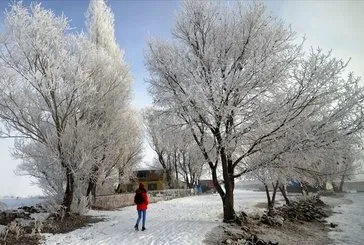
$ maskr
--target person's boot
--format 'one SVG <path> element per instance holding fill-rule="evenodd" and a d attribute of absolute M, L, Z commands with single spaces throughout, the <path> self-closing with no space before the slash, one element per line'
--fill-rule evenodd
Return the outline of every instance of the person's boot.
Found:
<path fill-rule="evenodd" d="M 136 231 L 140 230 L 138 228 L 138 226 L 137 223 L 134 227 Z"/>
<path fill-rule="evenodd" d="M 146 229 L 143 225 L 142 230 L 142 231 L 146 230 Z"/>

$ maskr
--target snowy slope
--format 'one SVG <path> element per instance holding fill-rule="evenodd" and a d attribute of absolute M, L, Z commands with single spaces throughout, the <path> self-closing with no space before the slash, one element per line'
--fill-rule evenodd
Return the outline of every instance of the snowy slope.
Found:
<path fill-rule="evenodd" d="M 221 223 L 222 219 L 222 205 L 220 197 L 216 194 L 212 195 L 193 196 L 155 203 L 148 206 L 146 227 L 147 231 L 134 231 L 134 226 L 136 219 L 136 212 L 135 207 L 129 207 L 123 208 L 118 211 L 91 211 L 90 215 L 103 216 L 107 218 L 106 222 L 97 223 L 90 227 L 77 230 L 70 233 L 53 235 L 47 234 L 47 238 L 44 244 L 51 245 L 71 244 L 75 245 L 96 244 L 114 245 L 131 244 L 135 245 L 140 244 L 156 245 L 163 244 L 180 245 L 193 244 L 202 244 L 206 234 Z M 253 206 L 259 202 L 265 201 L 265 193 L 248 191 L 236 190 L 236 210 L 254 211 Z"/>

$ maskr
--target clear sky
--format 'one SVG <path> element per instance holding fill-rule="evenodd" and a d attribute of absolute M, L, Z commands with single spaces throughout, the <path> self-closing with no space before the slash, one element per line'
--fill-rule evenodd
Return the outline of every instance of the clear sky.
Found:
<path fill-rule="evenodd" d="M 299 1 L 279 1 L 271 0 L 265 1 L 269 10 L 276 16 L 281 18 L 295 30 L 300 37 L 307 36 L 306 47 L 319 46 L 326 50 L 333 49 L 333 55 L 346 59 L 352 58 L 349 68 L 364 78 L 364 33 L 361 28 L 364 21 L 364 1 L 309 1 L 305 0 Z M 130 65 L 134 79 L 133 91 L 134 95 L 133 104 L 140 109 L 151 104 L 151 99 L 147 93 L 147 87 L 144 81 L 147 75 L 144 65 L 144 53 L 147 39 L 151 37 L 171 38 L 170 32 L 173 26 L 176 12 L 182 3 L 177 0 L 109 0 L 108 2 L 115 16 L 115 30 L 118 43 L 125 52 L 126 62 Z M 12 144 L 11 140 L 0 139 L 0 195 L 12 195 L 27 196 L 41 193 L 38 188 L 30 185 L 29 177 L 19 177 L 14 174 L 14 170 L 18 162 L 11 158 L 9 151 Z M 42 6 L 51 9 L 57 14 L 63 14 L 69 18 L 71 27 L 78 31 L 85 30 L 85 19 L 84 14 L 88 6 L 89 0 L 42 0 Z M 5 0 L 0 0 L 1 23 L 3 20 L 3 13 L 11 1 Z M 144 161 L 149 162 L 153 156 L 150 149 L 146 152 Z M 29 5 L 30 0 L 23 0 L 24 5 Z"/>

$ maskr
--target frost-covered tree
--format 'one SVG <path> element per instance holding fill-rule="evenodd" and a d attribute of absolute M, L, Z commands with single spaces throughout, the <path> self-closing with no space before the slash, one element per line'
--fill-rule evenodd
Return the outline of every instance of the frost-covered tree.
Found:
<path fill-rule="evenodd" d="M 186 184 L 188 188 L 200 178 L 205 161 L 200 152 L 197 148 L 192 136 L 188 129 L 181 130 L 181 122 L 179 122 L 178 118 L 161 114 L 158 110 L 154 110 L 150 108 L 145 111 L 144 116 L 147 131 L 151 147 L 156 153 L 158 157 L 158 165 L 162 167 L 166 172 L 166 177 L 169 188 L 174 188 L 178 187 L 178 182 L 182 179 Z"/>
<path fill-rule="evenodd" d="M 318 121 L 313 121 L 309 119 L 303 119 L 294 125 L 296 129 L 292 128 L 286 131 L 284 135 L 262 145 L 262 150 L 249 159 L 257 165 L 265 161 L 264 167 L 252 172 L 253 177 L 261 181 L 264 185 L 266 190 L 269 210 L 274 207 L 274 197 L 278 188 L 281 191 L 288 205 L 289 201 L 284 190 L 284 185 L 291 180 L 300 181 L 303 187 L 308 184 L 318 188 L 324 188 L 327 181 L 332 181 L 343 174 L 347 168 L 348 164 L 358 157 L 356 147 L 361 144 L 360 128 L 356 127 L 349 129 L 349 127 L 341 128 L 342 120 L 341 116 L 333 115 L 339 112 L 342 113 L 344 102 L 340 107 L 332 109 L 331 114 L 326 114 L 326 121 L 323 117 Z M 273 190 L 272 198 L 270 198 L 268 187 L 272 182 Z M 350 115 L 350 105 L 346 111 Z M 336 118 L 336 123 L 332 118 Z M 350 96 L 349 92 L 346 96 Z"/>
<path fill-rule="evenodd" d="M 259 100 L 264 98 L 269 90 L 278 84 L 286 75 L 286 71 L 293 63 L 297 54 L 297 47 L 289 42 L 293 37 L 293 33 L 278 22 L 266 15 L 264 8 L 260 5 L 254 5 L 247 9 L 240 6 L 234 9 L 222 6 L 215 2 L 200 2 L 186 1 L 177 21 L 173 35 L 178 44 L 156 41 L 151 43 L 147 60 L 148 68 L 151 74 L 151 92 L 155 99 L 156 105 L 162 107 L 168 112 L 175 113 L 182 118 L 189 127 L 206 161 L 210 166 L 215 187 L 222 198 L 225 222 L 232 221 L 235 217 L 233 197 L 234 185 L 234 178 L 240 176 L 245 170 L 239 173 L 235 173 L 234 169 L 244 158 L 255 151 L 254 146 L 259 143 L 259 138 L 255 139 L 242 155 L 236 155 L 236 147 L 246 146 L 241 143 L 241 138 L 252 128 L 246 122 L 253 125 L 254 121 L 253 115 L 260 106 Z M 205 145 L 206 137 L 214 137 L 214 151 Z M 218 181 L 217 176 L 221 170 L 224 181 L 224 189 Z"/>
<path fill-rule="evenodd" d="M 93 47 L 84 37 L 68 33 L 69 28 L 67 20 L 63 17 L 57 17 L 50 11 L 45 10 L 38 4 L 32 4 L 28 10 L 20 2 L 12 6 L 10 11 L 6 12 L 6 18 L 0 44 L 1 94 L 0 117 L 8 130 L 4 134 L 22 137 L 22 145 L 35 144 L 40 144 L 44 145 L 43 149 L 47 152 L 52 151 L 51 157 L 63 172 L 65 189 L 62 204 L 69 208 L 73 198 L 75 174 L 74 167 L 79 164 L 74 161 L 72 153 L 67 150 L 72 147 L 74 140 L 66 139 L 66 135 L 72 135 L 77 128 L 73 122 L 82 104 L 81 91 L 89 91 L 88 96 L 93 93 L 92 84 L 89 83 L 88 76 L 87 62 L 94 53 Z M 89 52 L 84 52 L 86 46 Z M 30 147 L 41 148 L 35 145 Z"/>
<path fill-rule="evenodd" d="M 121 192 L 121 185 L 129 182 L 130 178 L 131 177 L 136 166 L 141 162 L 143 155 L 142 156 L 144 138 L 144 134 L 140 123 L 141 119 L 138 111 L 136 110 L 128 109 L 127 112 L 122 114 L 123 118 L 119 122 L 122 126 L 120 133 L 120 137 L 121 141 L 119 147 L 119 154 L 115 166 L 117 174 L 117 183 L 116 192 Z M 106 178 L 111 174 L 112 168 L 106 174 Z"/>
<path fill-rule="evenodd" d="M 167 129 L 166 122 L 167 118 L 162 115 L 156 110 L 149 108 L 144 111 L 143 115 L 145 124 L 146 131 L 149 139 L 148 140 L 151 147 L 157 154 L 157 159 L 156 163 L 165 171 L 166 176 L 166 180 L 168 188 L 173 188 L 173 165 L 171 159 L 172 158 L 171 151 L 172 148 L 169 143 L 172 136 Z"/>
<path fill-rule="evenodd" d="M 105 55 L 113 62 L 109 63 L 103 63 L 103 59 L 97 59 L 97 72 L 93 73 L 92 75 L 97 93 L 93 99 L 98 104 L 96 108 L 85 112 L 85 116 L 91 124 L 95 119 L 99 121 L 95 130 L 102 133 L 98 136 L 99 141 L 94 145 L 95 152 L 99 147 L 100 155 L 95 157 L 99 159 L 95 162 L 89 174 L 89 182 L 86 195 L 92 194 L 95 198 L 98 179 L 102 176 L 104 178 L 109 175 L 113 168 L 119 169 L 119 173 L 128 173 L 127 167 L 131 167 L 131 161 L 122 160 L 122 156 L 126 157 L 130 152 L 127 147 L 127 143 L 139 145 L 139 130 L 135 128 L 138 123 L 128 115 L 130 110 L 131 86 L 131 80 L 128 67 L 123 60 L 123 53 L 118 46 L 115 38 L 114 21 L 114 16 L 110 8 L 106 4 L 104 0 L 91 0 L 88 10 L 86 14 L 87 19 L 88 35 L 91 41 L 97 48 L 100 55 Z M 126 138 L 127 131 L 134 130 L 134 137 Z M 138 151 L 133 154 L 139 155 L 141 148 L 133 148 Z M 134 128 L 129 127 L 134 122 Z M 130 121 L 124 120 L 124 118 L 130 119 Z"/>
<path fill-rule="evenodd" d="M 203 169 L 205 161 L 200 151 L 197 147 L 194 141 L 190 132 L 185 130 L 179 130 L 177 133 L 174 129 L 175 135 L 174 139 L 176 166 L 176 171 L 181 175 L 183 180 L 186 184 L 186 188 L 192 188 L 194 183 L 196 183 L 200 178 L 202 174 L 204 169 Z"/>
<path fill-rule="evenodd" d="M 267 161 L 251 161 L 253 156 L 264 150 L 264 145 L 273 143 L 291 130 L 299 131 L 299 125 L 308 118 L 317 122 L 315 131 L 328 124 L 341 125 L 341 129 L 349 134 L 362 128 L 362 114 L 363 89 L 358 86 L 358 79 L 351 74 L 346 78 L 342 76 L 347 64 L 318 50 L 305 54 L 295 40 L 295 33 L 279 20 L 269 16 L 262 3 L 244 3 L 238 2 L 232 5 L 225 5 L 219 2 L 185 1 L 177 19 L 173 33 L 174 40 L 168 42 L 159 40 L 150 42 L 147 57 L 147 67 L 150 73 L 150 91 L 154 99 L 155 106 L 164 113 L 179 117 L 190 130 L 203 156 L 210 167 L 214 185 L 222 200 L 224 215 L 224 221 L 229 222 L 235 219 L 233 195 L 235 178 L 273 162 L 290 149 L 285 144 L 277 146 L 273 154 L 266 156 Z M 221 173 L 223 177 L 223 188 L 217 176 Z"/>
<path fill-rule="evenodd" d="M 90 39 L 100 47 L 107 51 L 111 55 L 117 56 L 122 59 L 123 53 L 118 46 L 116 41 L 115 36 L 114 15 L 110 7 L 107 5 L 105 0 L 90 0 L 90 4 L 86 13 L 86 23 Z"/>
<path fill-rule="evenodd" d="M 40 4 L 31 4 L 30 8 L 25 7 L 20 3 L 16 3 L 7 14 L 0 45 L 1 92 L 0 117 L 7 130 L 2 130 L 3 136 L 18 137 L 15 155 L 24 160 L 21 170 L 38 178 L 42 188 L 53 195 L 57 200 L 62 199 L 61 203 L 70 211 L 72 205 L 82 203 L 86 194 L 92 193 L 100 176 L 105 176 L 110 169 L 120 163 L 120 150 L 127 140 L 134 140 L 125 138 L 125 130 L 135 130 L 123 124 L 134 123 L 123 118 L 129 118 L 127 109 L 130 99 L 130 81 L 129 71 L 122 58 L 121 52 L 115 53 L 114 47 L 106 42 L 100 45 L 86 35 L 70 32 L 66 18 L 56 16 L 50 11 L 43 9 Z M 108 40 L 114 40 L 112 35 Z"/>
<path fill-rule="evenodd" d="M 362 154 L 358 148 L 351 148 L 351 150 L 347 151 L 347 155 L 343 157 L 342 161 L 338 162 L 339 168 L 338 175 L 336 179 L 339 179 L 339 184 L 337 187 L 337 191 L 342 192 L 344 187 L 344 184 L 346 180 L 351 180 L 354 176 L 360 172 L 361 168 L 361 164 L 363 159 L 363 155 Z"/>

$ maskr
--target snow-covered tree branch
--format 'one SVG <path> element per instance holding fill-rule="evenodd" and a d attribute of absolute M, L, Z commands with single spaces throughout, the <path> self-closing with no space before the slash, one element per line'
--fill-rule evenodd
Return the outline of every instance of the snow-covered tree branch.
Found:
<path fill-rule="evenodd" d="M 278 160 L 281 155 L 291 151 L 292 145 L 276 143 L 289 132 L 300 132 L 302 125 L 304 136 L 295 147 L 329 143 L 331 137 L 336 135 L 340 138 L 352 134 L 358 134 L 362 129 L 363 118 L 362 114 L 363 90 L 358 84 L 358 78 L 351 74 L 345 78 L 344 73 L 347 63 L 335 58 L 319 49 L 304 54 L 301 44 L 297 44 L 294 32 L 281 21 L 268 15 L 262 3 L 236 3 L 232 6 L 216 2 L 185 1 L 177 19 L 173 33 L 174 41 L 154 40 L 150 42 L 147 57 L 147 67 L 150 73 L 149 84 L 156 108 L 164 113 L 177 116 L 191 132 L 206 161 L 210 166 L 215 186 L 222 199 L 225 222 L 234 220 L 234 208 L 233 195 L 235 178 L 268 165 Z M 252 160 L 256 154 L 263 155 L 266 160 L 262 161 Z M 224 188 L 218 183 L 217 175 L 222 172 Z M 274 150 L 267 151 L 266 146 L 274 145 Z M 301 137 L 302 133 L 295 136 Z"/>
<path fill-rule="evenodd" d="M 0 118 L 4 125 L 3 136 L 18 138 L 14 155 L 24 160 L 20 170 L 37 178 L 42 188 L 56 197 L 70 211 L 74 199 L 78 201 L 91 193 L 95 194 L 96 184 L 101 176 L 105 178 L 112 168 L 130 168 L 137 162 L 129 160 L 130 164 L 122 165 L 122 156 L 127 156 L 133 152 L 137 160 L 141 149 L 137 146 L 140 141 L 140 132 L 129 124 L 139 125 L 129 116 L 131 81 L 129 69 L 123 60 L 123 55 L 115 42 L 113 16 L 110 10 L 103 1 L 91 1 L 88 18 L 89 36 L 71 32 L 66 18 L 56 16 L 53 12 L 46 10 L 39 4 L 33 4 L 28 8 L 16 2 L 6 14 L 5 24 L 0 39 L 0 67 L 1 71 L 0 86 Z M 130 130 L 134 132 L 131 138 L 125 138 Z M 125 142 L 130 142 L 130 146 Z"/>

